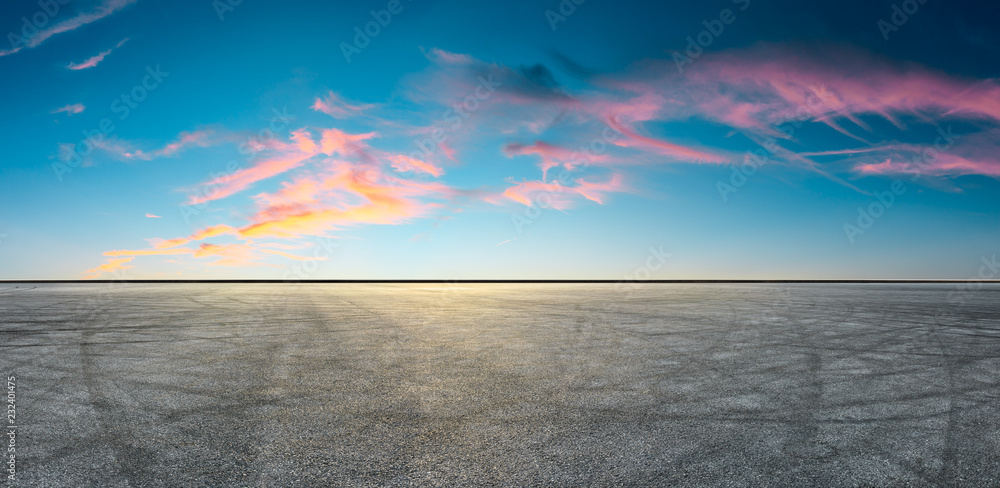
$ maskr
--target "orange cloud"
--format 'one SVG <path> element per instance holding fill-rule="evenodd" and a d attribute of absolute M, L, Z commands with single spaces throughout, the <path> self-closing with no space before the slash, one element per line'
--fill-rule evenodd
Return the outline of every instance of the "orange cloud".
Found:
<path fill-rule="evenodd" d="M 87 276 L 83 279 L 93 279 L 100 275 L 100 273 L 105 272 L 111 273 L 118 270 L 131 268 L 134 266 L 123 266 L 124 263 L 128 263 L 134 259 L 133 257 L 124 257 L 126 258 L 108 259 L 106 263 L 85 272 L 88 273 L 95 273 Z"/>
<path fill-rule="evenodd" d="M 178 238 L 160 241 L 153 246 L 157 249 L 166 249 L 184 245 L 190 242 L 209 238 L 225 234 L 229 234 L 236 233 L 236 229 L 226 224 L 220 224 L 200 230 L 185 238 Z"/>
<path fill-rule="evenodd" d="M 103 253 L 106 256 L 137 256 L 160 255 L 167 255 L 188 254 L 193 252 L 193 250 L 188 248 L 177 248 L 175 249 L 161 249 L 139 250 L 116 250 Z"/>

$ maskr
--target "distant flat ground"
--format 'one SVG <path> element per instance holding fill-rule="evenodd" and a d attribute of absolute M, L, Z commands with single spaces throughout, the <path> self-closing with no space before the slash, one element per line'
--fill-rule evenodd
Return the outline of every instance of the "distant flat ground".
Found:
<path fill-rule="evenodd" d="M 949 284 L 483 284 L 0 284 L 0 375 L 16 375 L 17 435 L 17 486 L 605 486 L 628 485 L 749 486 L 1000 486 L 1000 287 Z"/>

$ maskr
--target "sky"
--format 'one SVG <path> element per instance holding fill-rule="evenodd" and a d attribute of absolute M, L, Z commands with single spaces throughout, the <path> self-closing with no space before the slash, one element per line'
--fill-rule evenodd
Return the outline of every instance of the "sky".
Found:
<path fill-rule="evenodd" d="M 1000 192 L 1000 31 L 994 27 L 1000 4 L 933 0 L 812 2 L 751 0 L 673 1 L 583 0 L 499 1 L 32 0 L 0 5 L 0 108 L 0 279 L 612 279 L 851 279 L 988 278 L 1000 275 Z"/>

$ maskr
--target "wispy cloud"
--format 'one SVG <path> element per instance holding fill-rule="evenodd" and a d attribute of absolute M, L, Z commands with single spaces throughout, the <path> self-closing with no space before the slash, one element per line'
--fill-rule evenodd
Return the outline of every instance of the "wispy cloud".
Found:
<path fill-rule="evenodd" d="M 0 57 L 13 54 L 18 52 L 25 48 L 34 48 L 55 35 L 74 30 L 82 26 L 102 19 L 122 9 L 127 6 L 136 2 L 138 0 L 105 0 L 101 5 L 91 11 L 80 13 L 73 17 L 59 22 L 48 28 L 41 30 L 33 36 L 25 40 L 22 44 L 7 50 L 0 51 Z"/>
<path fill-rule="evenodd" d="M 126 147 L 119 147 L 120 155 L 125 158 L 130 159 L 152 160 L 162 157 L 172 156 L 189 147 L 207 147 L 213 144 L 212 136 L 216 133 L 210 129 L 204 129 L 191 132 L 183 132 L 179 134 L 177 140 L 164 146 L 162 148 L 145 152 L 140 149 L 134 150 L 127 150 Z"/>
<path fill-rule="evenodd" d="M 66 67 L 71 70 L 81 70 L 96 67 L 108 55 L 115 49 L 120 47 L 128 41 L 128 38 L 121 41 L 112 48 L 106 50 L 80 63 L 71 63 Z"/>
<path fill-rule="evenodd" d="M 399 154 L 388 156 L 393 168 L 399 171 L 413 171 L 426 173 L 436 177 L 441 177 L 444 173 L 443 169 L 432 164 L 406 155 Z"/>
<path fill-rule="evenodd" d="M 193 195 L 189 200 L 189 204 L 199 204 L 228 197 L 250 187 L 256 182 L 282 174 L 300 166 L 310 159 L 321 154 L 328 156 L 350 155 L 363 157 L 367 155 L 365 140 L 374 137 L 376 133 L 351 134 L 335 129 L 325 129 L 321 131 L 321 138 L 317 144 L 307 129 L 301 129 L 291 133 L 291 144 L 280 142 L 272 147 L 270 155 L 251 167 L 242 169 L 232 174 L 213 179 L 203 184 L 214 189 L 201 195 Z"/>
<path fill-rule="evenodd" d="M 94 279 L 100 276 L 101 273 L 110 273 L 119 270 L 131 268 L 134 266 L 125 266 L 124 264 L 132 261 L 135 257 L 123 257 L 125 258 L 109 259 L 102 265 L 86 271 L 86 273 L 90 273 L 83 279 Z"/>
<path fill-rule="evenodd" d="M 350 102 L 345 99 L 334 92 L 330 91 L 325 97 L 317 97 L 311 107 L 312 109 L 326 114 L 338 119 L 346 119 L 362 113 L 367 110 L 374 108 L 376 104 L 365 104 Z"/>
<path fill-rule="evenodd" d="M 575 186 L 563 185 L 557 181 L 550 183 L 542 181 L 522 181 L 503 191 L 502 196 L 527 206 L 547 206 L 560 210 L 571 208 L 575 203 L 575 197 L 582 197 L 599 204 L 604 204 L 607 193 L 622 192 L 629 189 L 623 184 L 623 177 L 619 174 L 614 174 L 605 181 L 589 181 L 581 178 L 574 181 Z"/>
<path fill-rule="evenodd" d="M 82 113 L 86 108 L 83 104 L 79 103 L 75 103 L 58 108 L 51 111 L 50 113 L 54 114 L 61 113 L 66 113 L 67 116 L 73 116 L 71 115 Z"/>
<path fill-rule="evenodd" d="M 158 219 L 162 217 L 160 216 L 146 212 L 145 217 L 150 218 L 156 218 Z"/>
<path fill-rule="evenodd" d="M 580 153 L 552 144 L 542 141 L 537 141 L 531 144 L 509 143 L 502 149 L 507 156 L 536 154 L 543 160 L 540 166 L 545 181 L 548 170 L 561 165 L 568 170 L 572 170 L 580 164 L 605 161 L 609 158 L 604 155 L 589 156 L 586 160 Z"/>

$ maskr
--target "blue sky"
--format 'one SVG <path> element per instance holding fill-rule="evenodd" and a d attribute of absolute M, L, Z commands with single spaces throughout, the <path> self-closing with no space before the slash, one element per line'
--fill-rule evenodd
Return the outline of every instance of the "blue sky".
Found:
<path fill-rule="evenodd" d="M 997 144 L 1000 139 L 1000 41 L 992 23 L 998 7 L 972 2 L 769 2 L 761 0 L 702 2 L 474 2 L 415 0 L 356 2 L 284 1 L 46 0 L 4 3 L 0 24 L 0 83 L 5 117 L 0 120 L 0 279 L 324 279 L 724 279 L 971 278 L 980 273 L 1000 248 Z"/>

